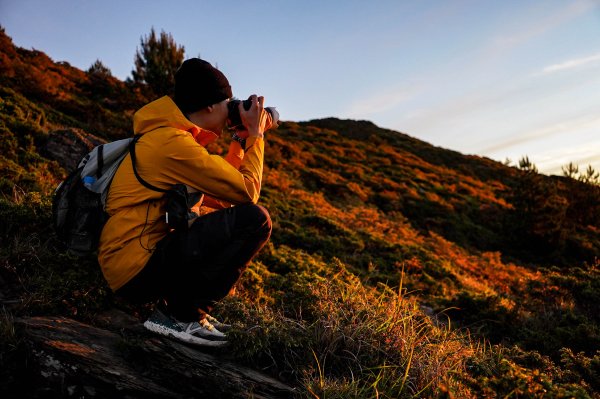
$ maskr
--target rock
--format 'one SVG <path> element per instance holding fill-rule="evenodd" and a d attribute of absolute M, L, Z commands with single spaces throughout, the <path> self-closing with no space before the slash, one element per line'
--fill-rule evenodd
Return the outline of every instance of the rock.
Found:
<path fill-rule="evenodd" d="M 89 152 L 97 145 L 106 143 L 106 141 L 94 135 L 87 133 L 81 129 L 75 128 L 66 128 L 68 129 L 57 130 L 50 132 L 44 153 L 50 158 L 59 162 L 60 165 L 68 171 L 74 170 L 83 156 Z"/>
<path fill-rule="evenodd" d="M 160 397 L 169 398 L 291 398 L 295 393 L 294 389 L 266 375 L 227 360 L 217 352 L 208 353 L 196 347 L 192 347 L 146 332 L 136 320 L 117 311 L 100 316 L 98 320 L 112 326 L 112 331 L 62 317 L 34 317 L 15 320 L 15 326 L 22 327 L 23 335 L 39 367 L 40 378 L 44 383 L 40 390 L 51 390 L 53 394 L 69 397 L 154 398 Z M 132 329 L 117 331 L 122 323 Z"/>

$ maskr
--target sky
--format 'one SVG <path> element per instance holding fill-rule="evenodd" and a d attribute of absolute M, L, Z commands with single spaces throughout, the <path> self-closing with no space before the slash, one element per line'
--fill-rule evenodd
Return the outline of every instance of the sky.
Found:
<path fill-rule="evenodd" d="M 300 0 L 207 1 L 105 0 L 0 0 L 0 24 L 18 47 L 43 51 L 55 61 L 65 61 L 85 71 L 98 59 L 120 79 L 130 77 L 140 40 L 152 30 L 168 32 L 185 50 L 186 58 L 200 57 L 217 66 L 228 77 L 236 97 L 245 98 L 254 93 L 265 96 L 267 105 L 276 106 L 283 120 L 298 121 L 329 117 L 369 120 L 379 126 L 408 134 L 440 147 L 517 164 L 525 155 L 545 174 L 561 174 L 561 167 L 571 162 L 584 169 L 589 165 L 600 172 L 600 0 L 410 0 L 374 1 Z"/>

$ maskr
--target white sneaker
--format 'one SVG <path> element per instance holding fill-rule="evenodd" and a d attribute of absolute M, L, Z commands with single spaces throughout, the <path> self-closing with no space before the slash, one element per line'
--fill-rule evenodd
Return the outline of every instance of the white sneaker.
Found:
<path fill-rule="evenodd" d="M 226 340 L 226 335 L 222 332 L 217 329 L 207 318 L 205 318 L 197 322 L 185 323 L 179 323 L 179 324 L 185 332 L 194 336 L 213 341 L 221 341 Z"/>
<path fill-rule="evenodd" d="M 144 323 L 144 328 L 161 335 L 174 338 L 180 341 L 200 346 L 217 347 L 224 346 L 228 344 L 223 333 L 215 334 L 211 340 L 205 336 L 193 335 L 197 332 L 192 325 L 194 324 L 199 325 L 195 322 L 191 323 L 182 323 L 170 316 L 163 314 L 160 310 L 155 309 L 151 316 Z M 215 337 L 219 337 L 219 334 L 223 336 L 216 340 Z"/>

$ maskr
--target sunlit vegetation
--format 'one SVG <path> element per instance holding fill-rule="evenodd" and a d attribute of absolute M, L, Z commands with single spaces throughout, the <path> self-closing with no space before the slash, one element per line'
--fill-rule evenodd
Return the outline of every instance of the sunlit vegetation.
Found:
<path fill-rule="evenodd" d="M 282 379 L 299 388 L 299 397 L 315 398 L 508 397 L 531 398 L 599 398 L 600 388 L 600 186 L 594 169 L 581 173 L 575 165 L 565 166 L 565 176 L 543 176 L 526 157 L 515 167 L 438 148 L 400 133 L 382 129 L 367 121 L 343 121 L 332 118 L 299 123 L 287 122 L 267 137 L 265 177 L 261 201 L 270 211 L 275 226 L 271 241 L 245 273 L 235 293 L 222 303 L 217 314 L 235 324 L 229 357 Z M 12 320 L 27 315 L 58 314 L 93 323 L 97 313 L 115 306 L 144 318 L 148 309 L 128 307 L 113 296 L 103 280 L 94 257 L 74 260 L 61 252 L 50 223 L 50 200 L 53 188 L 68 172 L 44 153 L 49 131 L 72 126 L 111 140 L 129 134 L 131 113 L 145 101 L 141 88 L 115 80 L 99 59 L 86 73 L 63 63 L 55 63 L 40 51 L 19 49 L 2 31 L 0 35 L 0 253 L 0 389 L 25 386 L 35 367 L 28 363 L 28 350 Z M 224 153 L 225 139 L 209 146 L 212 152 Z"/>

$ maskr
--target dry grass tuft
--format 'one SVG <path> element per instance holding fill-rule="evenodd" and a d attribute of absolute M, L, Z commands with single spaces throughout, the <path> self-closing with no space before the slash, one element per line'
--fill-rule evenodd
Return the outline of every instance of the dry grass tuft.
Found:
<path fill-rule="evenodd" d="M 236 356 L 253 365 L 274 372 L 279 376 L 294 381 L 304 387 L 306 396 L 316 398 L 405 398 L 438 396 L 441 387 L 462 397 L 470 396 L 468 387 L 455 377 L 464 373 L 467 361 L 479 350 L 468 337 L 452 328 L 449 323 L 424 315 L 416 302 L 405 296 L 401 287 L 396 291 L 383 285 L 373 288 L 365 286 L 339 263 L 333 268 L 337 271 L 324 277 L 306 274 L 288 275 L 286 295 L 294 296 L 294 314 L 284 302 L 272 306 L 252 304 L 240 297 L 227 300 L 221 311 L 234 319 L 248 321 L 234 333 L 234 351 Z"/>

